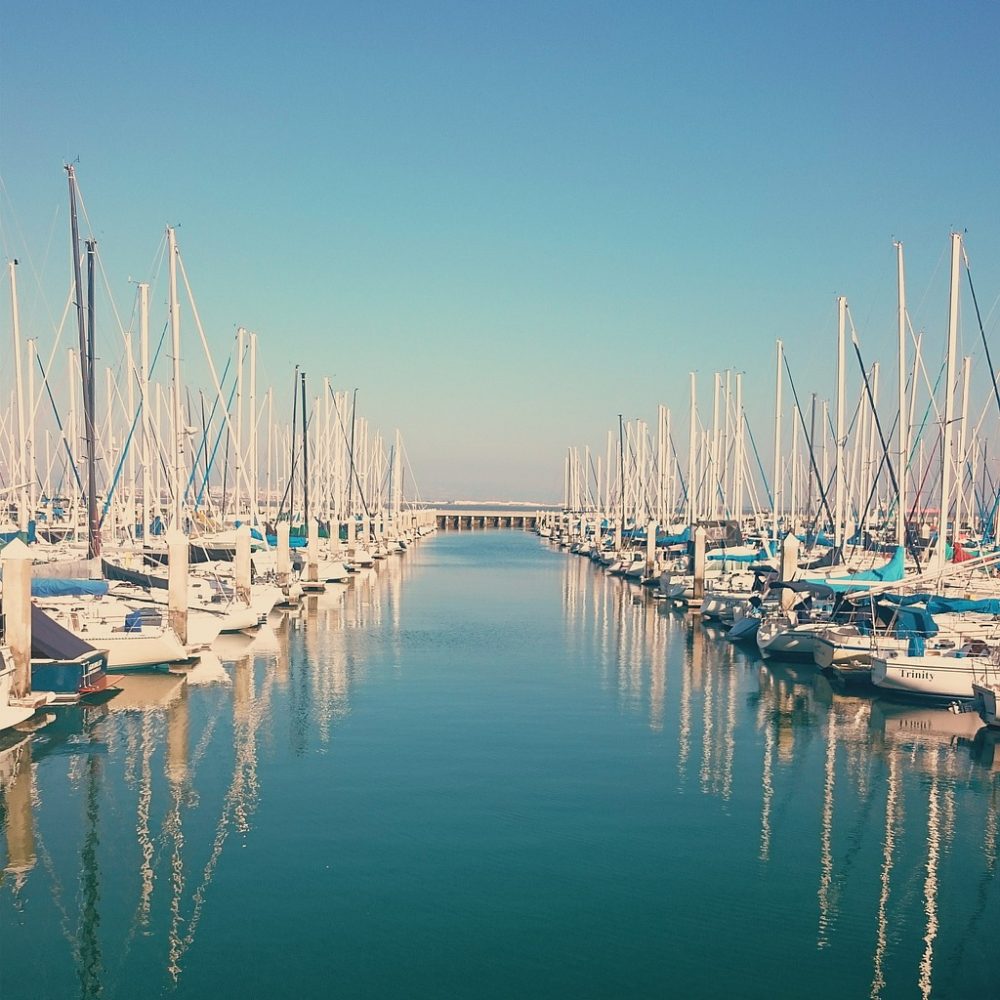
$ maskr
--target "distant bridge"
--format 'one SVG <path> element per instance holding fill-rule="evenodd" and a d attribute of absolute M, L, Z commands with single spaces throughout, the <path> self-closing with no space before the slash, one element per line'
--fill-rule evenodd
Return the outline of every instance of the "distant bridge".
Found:
<path fill-rule="evenodd" d="M 548 512 L 542 510 L 514 511 L 481 511 L 477 510 L 443 511 L 435 511 L 437 528 L 450 530 L 497 528 L 534 530 Z"/>

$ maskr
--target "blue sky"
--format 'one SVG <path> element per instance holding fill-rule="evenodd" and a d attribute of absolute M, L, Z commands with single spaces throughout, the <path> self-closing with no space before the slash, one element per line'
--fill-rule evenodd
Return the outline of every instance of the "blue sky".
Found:
<path fill-rule="evenodd" d="M 78 177 L 119 310 L 128 318 L 134 293 L 127 280 L 147 277 L 165 224 L 173 222 L 216 357 L 228 352 L 237 324 L 259 332 L 263 366 L 285 397 L 295 363 L 358 393 L 363 412 L 387 432 L 400 426 L 424 495 L 547 499 L 561 495 L 564 447 L 602 442 L 619 413 L 652 421 L 661 401 L 687 422 L 687 371 L 698 370 L 702 399 L 709 400 L 713 370 L 744 370 L 749 419 L 766 451 L 770 437 L 774 338 L 784 339 L 800 391 L 832 395 L 837 293 L 847 295 L 869 360 L 880 357 L 891 380 L 895 318 L 894 237 L 906 244 L 912 322 L 927 330 L 929 358 L 944 349 L 948 232 L 963 229 L 989 333 L 1000 284 L 996 38 L 1000 36 L 1000 8 L 985 3 L 413 4 L 133 4 L 6 5 L 0 19 L 0 252 L 21 259 L 22 325 L 46 346 L 63 305 L 69 274 L 64 162 L 79 157 Z M 962 322 L 965 351 L 974 354 L 978 334 L 969 309 Z M 200 372 L 190 320 L 184 326 L 189 369 Z"/>

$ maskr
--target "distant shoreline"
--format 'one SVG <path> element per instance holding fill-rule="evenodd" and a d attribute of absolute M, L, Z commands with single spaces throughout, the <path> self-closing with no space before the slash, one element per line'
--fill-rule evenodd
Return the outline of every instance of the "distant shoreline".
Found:
<path fill-rule="evenodd" d="M 535 509 L 552 510 L 561 510 L 563 506 L 559 503 L 534 501 L 530 500 L 511 501 L 495 500 L 444 500 L 424 501 L 425 506 L 435 509 L 443 509 L 502 510 L 508 509 L 515 510 L 531 510 Z"/>

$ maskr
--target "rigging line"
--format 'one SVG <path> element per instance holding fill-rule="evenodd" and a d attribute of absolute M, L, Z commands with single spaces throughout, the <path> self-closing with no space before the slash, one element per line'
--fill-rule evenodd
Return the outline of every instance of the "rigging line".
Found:
<path fill-rule="evenodd" d="M 883 451 L 882 459 L 872 481 L 872 490 L 866 502 L 865 511 L 870 505 L 873 497 L 877 490 L 878 477 L 884 464 L 889 474 L 891 485 L 895 495 L 899 496 L 899 486 L 893 466 L 889 455 L 889 451 L 875 404 L 871 388 L 860 350 L 859 342 L 852 318 L 848 309 L 848 317 L 851 323 L 851 332 L 852 343 L 861 372 L 873 419 Z M 915 547 L 911 542 L 908 546 L 917 566 L 918 572 L 921 572 L 920 561 Z M 909 543 L 909 533 L 904 530 L 904 539 Z"/>
<path fill-rule="evenodd" d="M 36 352 L 35 357 L 41 372 L 42 380 L 49 398 L 57 425 L 75 478 L 79 489 L 83 491 L 82 481 L 73 459 L 72 452 L 64 430 L 54 398 L 39 354 Z"/>
<path fill-rule="evenodd" d="M 978 302 L 973 283 L 969 261 L 963 242 L 962 249 L 968 280 L 985 354 L 991 377 L 991 381 L 998 407 L 1000 412 L 1000 392 L 985 332 Z"/>
<path fill-rule="evenodd" d="M 371 514 L 362 490 L 359 476 L 354 459 L 354 449 L 346 430 L 332 386 L 328 383 L 327 387 L 334 400 L 334 406 L 347 446 L 348 455 L 350 459 L 351 480 L 357 485 L 358 490 L 366 515 L 371 516 Z"/>
<path fill-rule="evenodd" d="M 939 438 L 934 443 L 923 471 L 923 474 L 915 492 L 913 506 L 911 507 L 910 514 L 907 520 L 912 520 L 918 506 L 923 496 L 924 488 L 928 476 L 941 439 Z"/>
<path fill-rule="evenodd" d="M 669 436 L 669 441 L 676 465 L 676 470 L 684 501 L 687 502 L 688 493 L 677 451 L 673 438 L 672 432 Z"/>
<path fill-rule="evenodd" d="M 195 503 L 196 511 L 200 506 L 214 461 L 218 444 L 221 439 L 222 430 L 220 426 L 216 442 L 206 466 L 205 477 L 199 489 Z M 197 462 L 192 462 L 192 470 L 185 488 L 183 496 L 186 500 L 197 473 Z M 220 400 L 219 394 L 216 394 L 206 427 L 212 427 Z M 232 355 L 229 356 L 220 381 L 220 389 L 224 386 L 232 361 Z M 236 387 L 235 381 L 227 401 L 227 410 L 231 407 Z M 198 452 L 207 446 L 207 430 L 198 448 Z"/>
<path fill-rule="evenodd" d="M 771 491 L 761 460 L 754 436 L 748 420 L 744 412 L 744 424 L 750 439 L 752 447 L 759 471 L 768 499 L 769 505 L 773 506 L 774 503 Z"/>
<path fill-rule="evenodd" d="M 137 425 L 143 412 L 144 401 L 140 400 L 140 404 L 133 418 L 132 424 L 126 441 L 122 448 L 121 454 L 111 483 L 106 492 L 106 496 L 99 522 L 99 526 L 103 526 L 105 518 L 112 503 L 119 479 L 128 455 L 128 451 Z M 151 376 L 162 347 L 167 329 L 165 324 L 153 359 L 150 365 L 149 373 Z"/>
<path fill-rule="evenodd" d="M 792 391 L 807 447 L 811 466 L 820 490 L 821 503 L 826 510 L 831 523 L 835 521 L 834 517 L 830 508 L 822 480 L 816 464 L 812 440 L 806 427 L 803 413 L 791 373 L 786 352 L 782 352 L 782 358 Z"/>
<path fill-rule="evenodd" d="M 291 467 L 288 482 L 279 505 L 276 521 L 281 519 L 285 500 L 288 499 L 290 489 L 291 489 L 296 471 L 296 461 L 299 449 L 293 447 L 291 462 Z M 315 410 L 309 417 L 306 427 L 306 433 L 312 424 L 313 420 L 316 415 Z M 290 504 L 289 509 L 289 522 L 291 523 L 294 515 Z M 366 504 L 365 506 L 366 514 L 370 514 Z M 363 495 L 361 500 L 364 502 Z"/>

